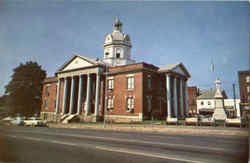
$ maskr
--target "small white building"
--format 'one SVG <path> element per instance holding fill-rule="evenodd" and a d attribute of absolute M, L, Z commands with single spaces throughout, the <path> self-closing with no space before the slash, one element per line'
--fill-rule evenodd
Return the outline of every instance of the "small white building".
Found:
<path fill-rule="evenodd" d="M 201 94 L 197 99 L 197 110 L 198 114 L 202 114 L 211 115 L 214 113 L 215 105 L 215 101 L 214 97 L 216 92 L 216 90 L 206 90 L 199 93 Z M 227 113 L 229 117 L 231 116 L 235 116 L 240 117 L 240 99 L 228 99 L 226 94 L 224 90 L 222 90 L 222 92 L 224 100 L 224 105 Z M 236 108 L 235 110 L 234 108 L 234 104 Z"/>

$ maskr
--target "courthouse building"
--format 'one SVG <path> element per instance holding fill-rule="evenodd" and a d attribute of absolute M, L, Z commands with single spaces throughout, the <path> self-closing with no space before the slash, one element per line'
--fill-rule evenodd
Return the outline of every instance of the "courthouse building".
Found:
<path fill-rule="evenodd" d="M 181 119 L 188 115 L 188 103 L 187 98 L 188 94 L 187 83 L 190 74 L 182 63 L 172 64 L 160 67 L 143 62 L 138 63 L 131 59 L 131 51 L 132 45 L 129 35 L 122 33 L 122 24 L 118 18 L 113 25 L 114 29 L 112 33 L 107 35 L 104 44 L 104 59 L 93 59 L 75 54 L 58 69 L 53 77 L 46 78 L 43 83 L 43 88 L 41 112 L 41 118 L 54 121 L 57 120 L 69 122 L 74 119 L 79 119 L 83 121 L 96 121 L 105 119 L 117 121 L 140 121 L 150 119 L 154 116 L 154 119 L 164 119 L 174 117 Z"/>

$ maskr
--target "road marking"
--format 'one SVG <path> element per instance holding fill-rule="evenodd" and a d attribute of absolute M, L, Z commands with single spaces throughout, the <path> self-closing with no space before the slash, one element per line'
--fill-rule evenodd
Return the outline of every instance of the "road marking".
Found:
<path fill-rule="evenodd" d="M 40 141 L 53 143 L 60 144 L 64 145 L 77 146 L 77 144 L 65 142 L 54 140 L 48 140 L 37 138 L 30 137 L 26 136 L 19 137 L 10 135 L 6 135 L 13 138 L 22 138 L 27 140 Z"/>
<path fill-rule="evenodd" d="M 111 138 L 95 136 L 78 135 L 72 134 L 55 134 L 56 135 L 70 136 L 75 137 L 81 138 L 96 139 L 102 140 L 119 141 L 124 142 L 137 143 L 148 144 L 153 145 L 151 144 L 158 145 L 162 145 L 167 146 L 178 147 L 182 149 L 185 148 L 191 148 L 199 150 L 203 149 L 208 150 L 219 151 L 223 151 L 224 153 L 225 149 L 223 148 L 219 148 L 209 147 L 209 149 L 206 145 L 206 147 L 190 145 L 180 144 L 164 143 L 148 141 L 138 140 L 132 140 L 116 138 Z M 53 134 L 51 134 L 51 135 L 55 135 Z"/>
<path fill-rule="evenodd" d="M 200 161 L 196 161 L 187 159 L 183 159 L 172 157 L 166 155 L 150 153 L 146 152 L 142 152 L 134 150 L 130 150 L 123 148 L 118 148 L 102 146 L 94 146 L 86 144 L 84 145 L 85 147 L 94 148 L 100 150 L 115 152 L 124 153 L 135 155 L 139 155 L 144 156 L 157 158 L 173 160 L 186 162 L 197 163 L 204 163 Z M 59 144 L 74 146 L 79 146 L 80 148 L 80 145 L 78 144 L 53 140 L 49 140 L 45 139 L 36 138 L 25 136 L 19 137 L 11 135 L 6 135 L 13 138 L 20 138 L 28 140 L 39 141 L 52 143 Z M 81 145 L 82 147 L 82 144 Z"/>
<path fill-rule="evenodd" d="M 154 145 L 159 145 L 175 147 L 183 149 L 185 148 L 190 149 L 190 148 L 198 150 L 198 151 L 203 150 L 210 150 L 214 152 L 215 151 L 221 152 L 225 152 L 225 148 L 221 148 L 202 146 L 189 145 L 181 144 L 166 143 L 156 142 L 149 141 L 137 140 L 128 139 L 114 138 L 105 137 L 95 136 L 80 135 L 72 134 L 64 134 L 56 133 L 46 132 L 48 133 L 33 131 L 28 131 L 28 133 L 39 133 L 47 135 L 62 136 L 68 136 L 80 138 L 97 139 L 102 140 L 119 141 L 123 142 L 138 143 Z M 18 131 L 21 132 L 27 132 L 25 131 Z M 231 152 L 233 151 L 229 150 L 227 150 Z"/>
<path fill-rule="evenodd" d="M 223 152 L 227 151 L 231 153 L 236 151 L 231 151 L 233 150 L 229 149 L 214 147 L 203 146 L 191 145 L 181 144 L 165 143 L 148 141 L 128 139 L 115 138 L 96 136 L 81 135 L 73 134 L 55 133 L 49 132 L 45 133 L 40 131 L 14 131 L 16 132 L 33 133 L 40 133 L 46 135 L 63 136 L 69 136 L 79 138 L 95 139 L 103 140 L 118 141 L 122 142 L 139 143 L 153 145 L 159 145 L 172 147 L 179 148 L 183 150 L 185 148 L 189 150 L 189 151 L 192 150 L 199 151 L 204 150 L 209 151 L 207 150 L 214 152 Z"/>
<path fill-rule="evenodd" d="M 155 154 L 151 153 L 141 152 L 133 150 L 129 150 L 121 148 L 104 147 L 102 146 L 97 146 L 94 148 L 101 150 L 109 151 L 113 152 L 128 153 L 126 154 L 138 155 L 150 157 L 165 159 L 173 160 L 178 161 L 188 162 L 195 163 L 203 163 L 203 162 L 191 160 L 186 159 L 182 159 L 168 156 L 159 154 Z"/>

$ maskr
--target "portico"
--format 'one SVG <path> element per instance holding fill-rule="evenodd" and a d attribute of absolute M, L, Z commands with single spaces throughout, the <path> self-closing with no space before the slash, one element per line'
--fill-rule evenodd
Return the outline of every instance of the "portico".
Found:
<path fill-rule="evenodd" d="M 187 116 L 188 116 L 188 109 L 187 96 L 188 98 L 187 91 L 187 81 L 190 76 L 186 69 L 182 63 L 177 64 L 169 65 L 161 67 L 158 71 L 165 74 L 166 80 L 166 87 L 167 107 L 167 118 L 171 119 L 172 118 L 177 118 L 177 121 L 179 118 L 183 118 Z"/>
<path fill-rule="evenodd" d="M 79 67 L 77 70 L 74 66 L 74 70 L 69 69 L 69 67 L 73 67 L 72 64 L 75 60 L 79 60 L 79 56 L 75 55 L 71 61 L 71 62 L 59 69 L 56 73 L 58 79 L 57 84 L 56 113 L 60 113 L 60 109 L 62 115 L 69 114 L 74 114 L 86 116 L 94 116 L 99 117 L 100 92 L 101 76 L 101 72 L 103 72 L 104 67 L 100 64 L 95 63 L 91 66 L 85 67 Z"/>

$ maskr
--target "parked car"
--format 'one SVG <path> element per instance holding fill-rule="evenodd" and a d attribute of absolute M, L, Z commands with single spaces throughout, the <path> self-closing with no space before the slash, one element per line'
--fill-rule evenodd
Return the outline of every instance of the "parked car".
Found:
<path fill-rule="evenodd" d="M 17 117 L 13 118 L 10 122 L 11 124 L 20 126 L 24 125 L 24 119 L 26 118 L 22 117 Z"/>
<path fill-rule="evenodd" d="M 47 122 L 43 120 L 38 117 L 31 117 L 26 120 L 24 120 L 24 125 L 27 126 L 47 126 Z"/>

